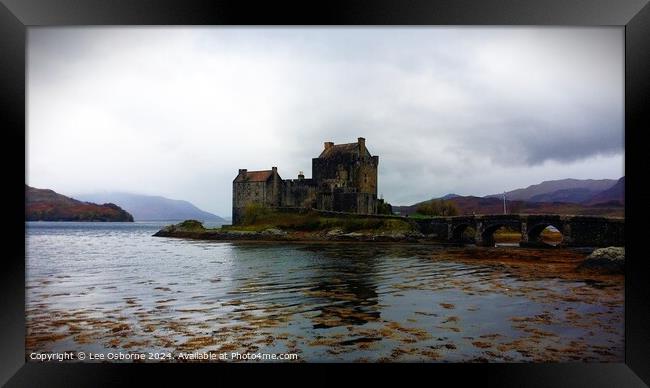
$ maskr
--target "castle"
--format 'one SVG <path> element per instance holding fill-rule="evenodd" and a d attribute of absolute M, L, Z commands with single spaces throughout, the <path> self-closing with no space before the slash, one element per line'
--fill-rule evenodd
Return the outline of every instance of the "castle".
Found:
<path fill-rule="evenodd" d="M 270 207 L 294 207 L 365 214 L 377 214 L 377 174 L 379 160 L 378 156 L 372 156 L 366 147 L 364 137 L 359 137 L 357 143 L 339 144 L 324 142 L 324 149 L 318 157 L 312 159 L 312 178 L 307 180 L 301 172 L 296 179 L 282 179 L 274 166 L 271 170 L 251 171 L 242 168 L 233 182 L 233 196 L 232 223 L 237 224 L 241 222 L 246 205 L 255 203 Z"/>

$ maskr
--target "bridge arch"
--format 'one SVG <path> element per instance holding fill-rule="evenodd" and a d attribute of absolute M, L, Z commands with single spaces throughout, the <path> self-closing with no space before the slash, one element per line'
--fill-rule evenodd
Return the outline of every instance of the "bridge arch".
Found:
<path fill-rule="evenodd" d="M 549 226 L 555 229 L 561 234 L 561 241 L 557 244 L 561 244 L 565 238 L 563 231 L 563 225 L 560 223 L 552 221 L 539 221 L 533 225 L 528 227 L 527 234 L 529 243 L 538 243 L 546 245 L 554 245 L 545 242 L 542 238 L 542 234 Z"/>
<path fill-rule="evenodd" d="M 483 243 L 483 245 L 489 246 L 493 246 L 495 245 L 495 241 L 494 234 L 497 230 L 503 227 L 507 227 L 507 224 L 497 223 L 485 227 L 481 234 L 481 239 Z"/>
<path fill-rule="evenodd" d="M 477 223 L 476 236 L 477 244 L 485 246 L 495 246 L 496 241 L 494 236 L 495 232 L 501 228 L 511 228 L 519 233 L 522 229 L 522 225 L 519 217 L 506 217 L 500 216 L 498 217 L 489 217 L 493 219 L 484 219 Z M 520 241 L 521 237 L 516 240 Z"/>
<path fill-rule="evenodd" d="M 475 231 L 475 225 L 472 223 L 461 223 L 452 226 L 452 231 L 451 236 L 453 240 L 454 241 L 463 242 L 464 239 L 465 241 L 465 232 L 469 230 L 467 229 L 471 229 Z"/>

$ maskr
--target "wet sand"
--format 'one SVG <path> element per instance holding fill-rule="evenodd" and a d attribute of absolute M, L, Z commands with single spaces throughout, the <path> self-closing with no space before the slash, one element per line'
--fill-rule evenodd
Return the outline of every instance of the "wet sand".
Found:
<path fill-rule="evenodd" d="M 507 352 L 513 350 L 523 355 L 529 355 L 533 361 L 547 362 L 591 360 L 585 355 L 591 352 L 603 356 L 603 360 L 614 360 L 622 354 L 622 346 L 594 345 L 590 347 L 579 341 L 573 341 L 561 346 L 556 344 L 555 335 L 544 330 L 545 326 L 565 324 L 576 327 L 600 329 L 609 333 L 620 331 L 623 324 L 622 307 L 624 303 L 624 275 L 607 273 L 601 271 L 580 269 L 579 265 L 583 262 L 587 254 L 583 251 L 564 249 L 541 249 L 516 248 L 467 248 L 463 249 L 448 249 L 442 254 L 433 256 L 433 260 L 452 260 L 469 263 L 479 262 L 511 274 L 522 280 L 554 279 L 581 284 L 571 288 L 569 293 L 559 293 L 548 290 L 540 290 L 534 286 L 511 289 L 495 281 L 492 286 L 504 293 L 523 294 L 533 300 L 543 300 L 547 303 L 569 304 L 562 308 L 557 307 L 552 311 L 546 311 L 541 314 L 532 316 L 514 316 L 510 318 L 514 327 L 528 334 L 514 341 L 495 341 L 499 336 L 483 336 L 490 340 L 474 342 L 475 346 L 494 349 L 498 352 Z M 611 310 L 607 310 L 582 314 L 577 313 L 570 303 L 578 303 L 603 306 L 615 309 L 621 308 L 621 315 L 611 314 Z M 595 335 L 593 331 L 588 331 L 588 336 Z"/>

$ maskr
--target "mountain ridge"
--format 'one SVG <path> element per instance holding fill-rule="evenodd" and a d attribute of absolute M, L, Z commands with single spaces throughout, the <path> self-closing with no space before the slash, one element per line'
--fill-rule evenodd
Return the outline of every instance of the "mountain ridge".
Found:
<path fill-rule="evenodd" d="M 521 189 L 516 189 L 506 193 L 506 211 L 510 213 L 549 214 L 617 216 L 624 216 L 624 176 L 618 180 L 581 180 L 572 178 L 552 181 L 547 181 Z M 503 214 L 503 194 L 495 194 L 482 197 L 469 195 L 465 196 L 458 196 L 454 194 L 448 194 L 442 197 L 423 201 L 411 205 L 393 206 L 393 211 L 405 215 L 410 215 L 416 213 L 417 207 L 424 203 L 435 200 L 444 200 L 453 203 L 459 211 L 459 215 L 484 214 Z M 599 191 L 595 188 L 605 188 Z M 524 200 L 516 198 L 529 198 Z"/>
<path fill-rule="evenodd" d="M 113 222 L 133 222 L 133 216 L 129 213 L 114 203 L 108 202 L 101 205 L 96 203 L 78 200 L 58 193 L 50 189 L 42 189 L 31 187 L 25 184 L 25 221 L 90 221 Z"/>
<path fill-rule="evenodd" d="M 605 203 L 618 202 L 624 205 L 625 203 L 625 178 L 623 175 L 617 182 L 617 183 L 608 189 L 601 192 L 597 194 L 588 200 L 585 204 L 591 205 L 595 205 Z"/>
<path fill-rule="evenodd" d="M 550 193 L 561 190 L 567 190 L 584 189 L 593 192 L 593 195 L 608 189 L 616 184 L 618 180 L 612 179 L 583 179 L 567 178 L 565 179 L 544 181 L 540 183 L 531 185 L 527 187 L 506 191 L 506 198 L 512 200 L 531 201 L 531 197 Z M 484 196 L 490 198 L 503 198 L 503 193 Z"/>

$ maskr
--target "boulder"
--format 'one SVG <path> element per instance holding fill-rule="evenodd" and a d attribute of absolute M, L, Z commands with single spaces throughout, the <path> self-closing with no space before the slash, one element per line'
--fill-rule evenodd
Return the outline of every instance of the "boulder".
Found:
<path fill-rule="evenodd" d="M 609 272 L 620 273 L 624 273 L 625 257 L 625 247 L 608 247 L 606 248 L 600 248 L 593 251 L 578 268 L 583 269 L 590 269 L 603 270 Z"/>
<path fill-rule="evenodd" d="M 276 228 L 269 228 L 262 231 L 261 234 L 265 235 L 282 236 L 286 235 L 288 233 L 284 231 Z"/>
<path fill-rule="evenodd" d="M 418 239 L 424 238 L 425 236 L 424 234 L 418 231 L 410 231 L 406 233 L 407 238 L 408 237 Z"/>
<path fill-rule="evenodd" d="M 342 229 L 340 228 L 334 228 L 326 233 L 326 236 L 330 237 L 334 236 L 338 236 L 343 234 L 344 233 Z"/>
<path fill-rule="evenodd" d="M 362 238 L 366 236 L 364 233 L 356 232 L 351 232 L 349 233 L 343 234 L 342 236 L 354 239 L 358 239 Z"/>
<path fill-rule="evenodd" d="M 388 231 L 390 232 L 385 232 L 381 234 L 381 237 L 387 239 L 387 240 L 398 241 L 404 240 L 406 236 L 404 233 L 400 232 L 392 231 Z"/>

